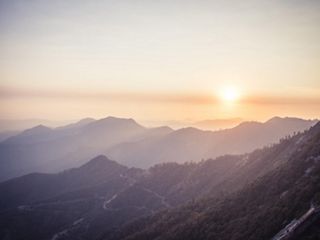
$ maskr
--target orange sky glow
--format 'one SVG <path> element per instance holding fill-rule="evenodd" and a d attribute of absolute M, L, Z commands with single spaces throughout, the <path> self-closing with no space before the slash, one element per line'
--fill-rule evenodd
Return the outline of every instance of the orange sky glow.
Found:
<path fill-rule="evenodd" d="M 320 118 L 320 1 L 315 1 L 263 0 L 235 1 L 211 1 L 181 0 L 165 1 L 73 1 L 36 1 L 3 0 L 0 4 L 0 110 L 2 119 L 19 119 L 38 118 L 56 120 L 73 120 L 86 117 L 100 118 L 111 115 L 134 118 L 141 121 L 159 121 L 163 120 L 192 121 L 207 119 L 236 118 L 262 121 L 275 116 L 293 116 L 305 118 Z"/>

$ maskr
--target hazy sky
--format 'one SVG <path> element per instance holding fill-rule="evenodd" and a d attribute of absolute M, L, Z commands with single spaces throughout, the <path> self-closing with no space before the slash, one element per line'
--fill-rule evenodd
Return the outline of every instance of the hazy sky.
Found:
<path fill-rule="evenodd" d="M 276 115 L 300 116 L 307 118 L 320 117 L 320 0 L 250 0 L 244 1 L 210 0 L 117 0 L 111 1 L 85 0 L 0 0 L 0 105 L 2 118 L 30 118 L 73 119 L 90 116 L 95 117 L 114 115 L 147 120 L 174 120 L 236 117 L 261 120 Z M 239 99 L 231 104 L 220 99 L 222 88 L 232 86 L 239 93 Z"/>

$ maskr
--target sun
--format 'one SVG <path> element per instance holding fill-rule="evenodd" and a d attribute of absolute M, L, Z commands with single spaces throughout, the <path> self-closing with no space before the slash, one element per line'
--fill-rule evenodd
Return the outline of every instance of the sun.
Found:
<path fill-rule="evenodd" d="M 236 88 L 232 86 L 228 86 L 223 88 L 220 90 L 220 98 L 225 102 L 234 102 L 238 100 L 240 95 L 239 90 Z"/>

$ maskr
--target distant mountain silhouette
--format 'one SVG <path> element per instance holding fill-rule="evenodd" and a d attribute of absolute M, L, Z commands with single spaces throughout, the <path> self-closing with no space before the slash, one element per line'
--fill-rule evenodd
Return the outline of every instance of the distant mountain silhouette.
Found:
<path fill-rule="evenodd" d="M 78 121 L 79 122 L 69 124 L 65 126 L 55 128 L 58 129 L 72 129 L 81 127 L 97 120 L 94 119 L 92 118 L 85 118 Z"/>
<path fill-rule="evenodd" d="M 230 128 L 234 127 L 242 122 L 242 119 L 240 118 L 232 118 L 228 119 L 211 119 L 199 121 L 192 124 L 193 127 L 199 128 L 205 130 L 218 130 L 223 129 Z"/>
<path fill-rule="evenodd" d="M 69 122 L 71 121 L 52 121 L 44 119 L 26 119 L 22 120 L 6 119 L 0 119 L 0 132 L 13 131 L 17 132 L 22 131 L 26 129 L 31 128 L 38 125 L 44 125 L 52 127 L 62 126 L 61 125 Z"/>
<path fill-rule="evenodd" d="M 225 154 L 237 154 L 251 151 L 258 147 L 277 142 L 280 138 L 298 131 L 303 131 L 313 125 L 315 121 L 292 118 L 273 118 L 265 123 L 251 122 L 245 122 L 234 128 L 214 132 L 201 130 L 194 128 L 186 128 L 175 130 L 167 127 L 151 128 L 146 128 L 140 125 L 132 119 L 124 119 L 112 117 L 108 117 L 101 120 L 85 119 L 73 124 L 56 128 L 50 128 L 40 125 L 27 130 L 0 143 L 0 181 L 32 172 L 55 172 L 72 167 L 78 167 L 88 159 L 100 154 L 105 154 L 125 165 L 146 168 L 158 163 L 167 162 L 178 162 L 197 161 Z"/>
<path fill-rule="evenodd" d="M 5 141 L 8 144 L 30 144 L 32 143 L 45 141 L 48 137 L 49 139 L 53 133 L 53 129 L 50 128 L 42 125 L 38 125 L 30 129 L 28 129 L 22 132 L 15 136 L 13 136 L 9 138 Z"/>
<path fill-rule="evenodd" d="M 264 123 L 254 122 L 244 122 L 233 128 L 214 132 L 201 130 L 194 128 L 187 128 L 179 129 L 159 138 L 153 139 L 143 139 L 142 141 L 119 144 L 108 151 L 108 155 L 122 163 L 130 166 L 143 167 L 147 167 L 157 163 L 175 161 L 175 162 L 198 161 L 209 158 L 215 157 L 226 154 L 239 154 L 252 151 L 256 148 L 278 142 L 280 138 L 284 137 L 293 133 L 306 130 L 317 122 L 314 120 L 305 120 L 294 118 L 282 118 L 276 117 Z"/>
<path fill-rule="evenodd" d="M 129 166 L 147 168 L 157 163 L 170 162 L 176 162 L 197 161 L 226 154 L 236 154 L 248 152 L 260 147 L 277 142 L 280 138 L 298 131 L 303 131 L 313 125 L 315 121 L 290 118 L 275 118 L 264 123 L 252 122 L 245 122 L 234 128 L 214 132 L 201 130 L 194 128 L 183 128 L 175 131 L 168 127 L 146 128 L 140 125 L 132 119 L 124 119 L 112 117 L 108 117 L 100 120 L 86 119 L 74 124 L 56 128 L 49 128 L 41 125 L 27 130 L 0 143 L 0 181 L 33 172 L 46 172 L 50 173 L 60 171 L 67 168 L 80 166 L 88 159 L 100 154 L 105 154 L 112 159 L 116 159 L 121 163 Z"/>
<path fill-rule="evenodd" d="M 41 125 L 27 130 L 0 143 L 0 181 L 12 177 L 34 172 L 55 172 L 72 167 L 79 166 L 88 159 L 100 154 L 106 153 L 109 148 L 120 143 L 137 141 L 144 138 L 159 136 L 167 133 L 172 130 L 168 128 L 162 128 L 146 129 L 131 119 L 123 119 L 112 117 L 108 117 L 103 119 L 97 120 L 86 119 L 74 124 L 52 129 Z"/>
<path fill-rule="evenodd" d="M 19 134 L 19 131 L 2 131 L 4 132 L 0 132 L 0 143 L 4 141 L 5 140 L 6 140 L 11 137 L 16 135 Z"/>

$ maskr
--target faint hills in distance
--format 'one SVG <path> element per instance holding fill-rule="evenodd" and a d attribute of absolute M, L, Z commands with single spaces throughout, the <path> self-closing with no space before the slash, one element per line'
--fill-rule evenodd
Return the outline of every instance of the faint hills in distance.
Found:
<path fill-rule="evenodd" d="M 206 131 L 191 127 L 183 128 L 173 131 L 159 138 L 147 139 L 143 139 L 140 141 L 123 143 L 110 148 L 107 155 L 126 165 L 145 168 L 161 162 L 174 162 L 201 161 L 199 160 L 220 156 L 226 154 L 239 154 L 252 151 L 257 148 L 277 142 L 281 138 L 299 131 L 303 131 L 314 125 L 318 121 L 314 120 L 306 120 L 294 118 L 283 118 L 275 117 L 264 123 L 256 122 L 244 122 L 233 128 L 217 131 Z"/>
<path fill-rule="evenodd" d="M 16 132 L 25 130 L 26 129 L 31 128 L 38 125 L 43 125 L 51 127 L 56 127 L 70 123 L 70 121 L 52 121 L 45 119 L 24 119 L 20 120 L 10 119 L 0 119 L 0 132 L 9 131 L 16 131 Z"/>
<path fill-rule="evenodd" d="M 204 130 L 210 130 L 212 131 L 225 129 L 234 127 L 239 124 L 244 120 L 240 118 L 226 118 L 224 119 L 209 119 L 197 121 L 186 120 L 184 121 L 170 120 L 172 121 L 143 121 L 143 123 L 147 126 L 158 126 L 163 125 L 168 126 L 174 129 L 178 129 L 182 128 L 191 127 L 198 128 Z"/>
<path fill-rule="evenodd" d="M 199 121 L 192 124 L 192 126 L 200 129 L 207 130 L 215 130 L 231 128 L 236 126 L 242 122 L 243 120 L 240 118 L 230 118 L 228 119 L 211 119 Z"/>
<path fill-rule="evenodd" d="M 52 128 L 41 125 L 28 129 L 17 135 L 11 137 L 0 143 L 0 181 L 33 172 L 46 172 L 50 173 L 82 165 L 86 160 L 101 154 L 104 154 L 120 163 L 130 167 L 147 168 L 157 163 L 198 161 L 227 154 L 241 154 L 269 144 L 276 143 L 279 139 L 297 132 L 306 130 L 316 123 L 316 120 L 306 120 L 295 118 L 285 118 L 275 117 L 264 123 L 254 122 L 244 122 L 233 128 L 216 131 L 206 131 L 191 127 L 174 130 L 168 127 L 146 128 L 132 119 L 109 117 L 98 120 L 86 119 L 62 127 Z"/>

